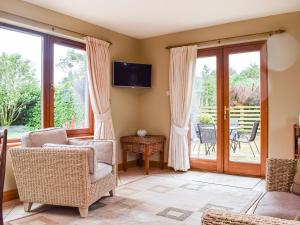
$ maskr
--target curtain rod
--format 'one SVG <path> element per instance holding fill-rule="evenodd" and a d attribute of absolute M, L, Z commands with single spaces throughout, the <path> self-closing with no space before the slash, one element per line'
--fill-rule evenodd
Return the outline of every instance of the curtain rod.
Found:
<path fill-rule="evenodd" d="M 0 10 L 0 12 L 5 14 L 14 16 L 18 18 L 19 18 L 35 23 L 44 25 L 50 28 L 52 32 L 56 32 L 60 33 L 59 30 L 72 34 L 79 36 L 82 38 L 87 37 L 85 36 L 89 36 L 88 35 L 78 32 L 64 28 L 57 26 L 52 25 L 47 23 L 32 19 L 24 17 L 25 16 L 21 16 L 14 14 L 5 12 L 5 11 Z M 101 40 L 105 41 L 111 45 L 113 43 L 111 42 L 103 39 Z M 67 34 L 63 34 L 61 35 L 65 35 Z M 3 19 L 5 19 L 4 17 Z M 17 22 L 16 20 L 15 22 Z"/>
<path fill-rule="evenodd" d="M 175 45 L 167 46 L 166 49 L 170 49 L 178 47 L 189 46 L 195 45 L 199 46 L 201 44 L 205 43 L 216 42 L 221 43 L 221 41 L 227 40 L 244 37 L 248 37 L 262 35 L 267 35 L 271 36 L 275 34 L 280 34 L 286 32 L 286 31 L 282 29 L 278 29 L 278 30 L 271 31 L 258 33 L 249 34 L 236 36 L 232 36 L 223 38 L 207 40 L 205 41 L 195 42 L 184 44 Z"/>

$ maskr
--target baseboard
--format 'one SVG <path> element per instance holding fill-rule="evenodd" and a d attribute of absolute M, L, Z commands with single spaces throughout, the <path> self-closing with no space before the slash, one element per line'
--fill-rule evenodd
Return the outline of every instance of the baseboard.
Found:
<path fill-rule="evenodd" d="M 14 190 L 10 190 L 3 193 L 3 202 L 7 202 L 15 199 L 18 199 L 19 197 L 17 189 L 12 189 Z"/>

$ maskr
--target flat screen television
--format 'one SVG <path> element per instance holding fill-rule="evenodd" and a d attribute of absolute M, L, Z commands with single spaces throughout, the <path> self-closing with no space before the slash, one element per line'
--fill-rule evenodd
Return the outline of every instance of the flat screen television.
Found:
<path fill-rule="evenodd" d="M 142 88 L 150 88 L 151 86 L 151 65 L 149 64 L 143 64 L 131 63 L 115 61 L 113 64 L 113 86 L 121 87 Z"/>

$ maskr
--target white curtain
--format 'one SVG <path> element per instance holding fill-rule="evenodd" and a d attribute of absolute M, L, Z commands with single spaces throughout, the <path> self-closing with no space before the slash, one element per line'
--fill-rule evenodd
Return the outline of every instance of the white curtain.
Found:
<path fill-rule="evenodd" d="M 173 167 L 174 170 L 187 171 L 190 167 L 188 145 L 188 127 L 191 111 L 192 91 L 195 74 L 195 68 L 197 56 L 197 46 L 184 46 L 186 47 L 172 48 L 170 54 L 169 78 L 170 94 L 171 116 L 170 143 L 169 148 L 168 166 Z"/>
<path fill-rule="evenodd" d="M 88 63 L 89 74 L 88 78 L 89 88 L 89 92 L 91 100 L 91 103 L 94 114 L 94 139 L 115 139 L 112 119 L 110 105 L 110 60 L 109 43 L 95 38 L 90 37 L 86 37 L 86 47 Z"/>

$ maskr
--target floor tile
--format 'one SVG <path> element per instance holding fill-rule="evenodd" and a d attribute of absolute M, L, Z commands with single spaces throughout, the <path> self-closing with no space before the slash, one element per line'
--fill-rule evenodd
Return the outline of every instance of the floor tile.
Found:
<path fill-rule="evenodd" d="M 182 188 L 189 190 L 198 191 L 207 185 L 203 185 L 192 183 L 189 183 L 185 184 L 179 187 Z"/>
<path fill-rule="evenodd" d="M 258 191 L 265 192 L 266 188 L 266 181 L 264 180 L 262 180 L 252 189 Z"/>
<path fill-rule="evenodd" d="M 156 214 L 159 216 L 160 216 L 172 219 L 179 221 L 183 221 L 189 217 L 189 216 L 193 214 L 193 212 L 188 210 L 181 209 L 173 207 L 169 207 L 160 212 Z"/>
<path fill-rule="evenodd" d="M 251 189 L 255 187 L 262 179 L 258 178 L 250 177 L 239 176 L 223 174 L 213 173 L 207 173 L 203 175 L 196 179 L 193 180 L 207 183 L 214 184 L 224 185 Z"/>
<path fill-rule="evenodd" d="M 173 188 L 168 186 L 160 185 L 157 185 L 153 186 L 147 190 L 150 191 L 160 193 L 165 193 L 170 191 L 174 189 Z"/>
<path fill-rule="evenodd" d="M 232 211 L 234 209 L 232 208 L 219 205 L 213 204 L 207 203 L 209 204 L 207 204 L 202 208 L 198 211 L 201 212 L 203 212 L 208 209 L 220 209 L 228 211 Z"/>

